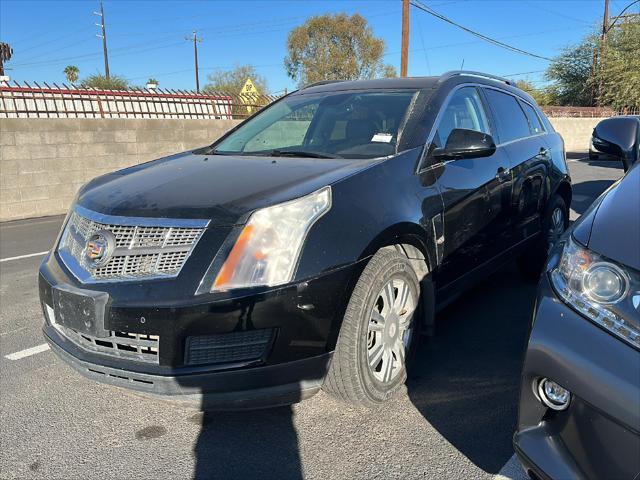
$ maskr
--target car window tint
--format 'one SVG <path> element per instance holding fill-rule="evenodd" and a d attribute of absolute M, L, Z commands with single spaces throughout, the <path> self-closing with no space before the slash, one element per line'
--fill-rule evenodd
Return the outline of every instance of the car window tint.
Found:
<path fill-rule="evenodd" d="M 545 132 L 544 128 L 537 113 L 533 107 L 525 102 L 521 102 L 521 104 L 529 121 L 530 126 L 531 130 L 531 133 L 536 134 L 540 134 Z"/>
<path fill-rule="evenodd" d="M 507 142 L 530 136 L 529 124 L 525 115 L 518 102 L 514 96 L 492 89 L 485 89 L 486 95 L 490 106 L 494 114 L 501 143 Z"/>
<path fill-rule="evenodd" d="M 436 147 L 441 147 L 445 145 L 451 131 L 455 129 L 466 129 L 480 132 L 490 134 L 489 123 L 478 92 L 476 88 L 470 87 L 466 87 L 455 92 L 449 101 L 443 112 L 433 141 Z"/>
<path fill-rule="evenodd" d="M 311 104 L 291 112 L 285 115 L 272 124 L 261 131 L 247 142 L 244 147 L 247 151 L 288 147 L 302 144 L 316 109 L 317 105 Z"/>
<path fill-rule="evenodd" d="M 311 94 L 292 94 L 264 109 L 215 145 L 218 154 L 246 154 L 267 155 L 276 150 L 300 151 L 349 158 L 373 158 L 396 154 L 405 121 L 411 113 L 410 107 L 420 92 L 414 89 L 402 89 L 395 91 L 340 91 Z"/>

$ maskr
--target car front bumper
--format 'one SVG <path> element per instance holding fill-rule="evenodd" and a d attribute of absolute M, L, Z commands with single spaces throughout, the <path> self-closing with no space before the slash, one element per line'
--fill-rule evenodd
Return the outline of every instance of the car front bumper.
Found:
<path fill-rule="evenodd" d="M 515 450 L 525 469 L 542 479 L 589 479 L 616 478 L 634 480 L 640 472 L 640 352 L 625 344 L 574 311 L 558 298 L 546 273 L 541 280 L 530 338 L 522 375 L 518 430 L 514 437 Z M 549 378 L 570 391 L 571 400 L 567 410 L 555 411 L 547 408 L 538 398 L 534 388 L 535 382 L 542 378 Z"/>
<path fill-rule="evenodd" d="M 310 396 L 320 389 L 333 351 L 352 284 L 366 263 L 360 262 L 339 268 L 305 281 L 279 288 L 246 293 L 239 297 L 193 296 L 169 304 L 161 298 L 153 302 L 153 290 L 146 282 L 81 285 L 67 270 L 55 253 L 47 257 L 40 268 L 39 288 L 45 319 L 44 336 L 56 354 L 83 375 L 94 380 L 205 408 L 254 408 L 294 403 Z M 99 334 L 83 332 L 78 322 L 68 320 L 53 309 L 59 289 L 69 289 L 75 292 L 105 292 L 109 294 L 101 331 L 113 335 L 126 331 L 127 339 L 117 341 Z M 145 339 L 140 343 L 147 344 L 154 338 L 154 354 L 118 350 L 133 336 Z M 256 347 L 263 349 L 256 354 L 255 334 L 263 331 L 266 339 Z M 192 345 L 213 347 L 210 356 L 203 350 L 192 350 Z M 132 289 L 140 291 L 140 301 L 137 305 Z M 108 350 L 100 345 L 111 345 Z"/>

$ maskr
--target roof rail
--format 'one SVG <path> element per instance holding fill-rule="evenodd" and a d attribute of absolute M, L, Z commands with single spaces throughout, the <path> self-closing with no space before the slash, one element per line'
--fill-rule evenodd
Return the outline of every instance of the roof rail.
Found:
<path fill-rule="evenodd" d="M 472 71 L 459 70 L 455 71 L 450 71 L 445 73 L 440 76 L 439 82 L 442 82 L 456 76 L 471 76 L 480 77 L 493 80 L 499 81 L 511 86 L 515 86 L 515 83 L 508 79 L 494 75 L 480 72 Z"/>
<path fill-rule="evenodd" d="M 342 82 L 345 80 L 322 80 L 324 81 L 319 81 L 308 84 L 303 86 L 302 89 L 304 89 L 323 85 Z"/>

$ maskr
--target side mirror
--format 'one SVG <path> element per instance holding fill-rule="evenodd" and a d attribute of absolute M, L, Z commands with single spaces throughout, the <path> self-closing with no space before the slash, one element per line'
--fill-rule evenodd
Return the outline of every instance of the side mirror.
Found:
<path fill-rule="evenodd" d="M 487 134 L 473 130 L 463 129 L 455 129 L 451 131 L 444 147 L 434 149 L 432 155 L 434 158 L 446 160 L 456 159 L 485 157 L 493 155 L 496 151 L 496 147 L 493 138 Z"/>
<path fill-rule="evenodd" d="M 591 143 L 592 149 L 610 156 L 622 161 L 625 171 L 629 169 L 631 165 L 639 160 L 640 117 L 630 116 L 620 116 L 618 117 L 613 117 L 603 120 L 597 124 L 593 132 Z"/>

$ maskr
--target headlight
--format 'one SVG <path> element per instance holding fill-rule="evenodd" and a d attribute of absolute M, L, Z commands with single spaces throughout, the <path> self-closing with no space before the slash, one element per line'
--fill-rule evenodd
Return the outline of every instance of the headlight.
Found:
<path fill-rule="evenodd" d="M 581 314 L 636 347 L 640 347 L 640 273 L 605 258 L 577 244 L 573 239 L 569 238 L 565 244 L 560 261 L 557 267 L 551 271 L 551 281 L 560 297 Z"/>
<path fill-rule="evenodd" d="M 292 201 L 255 211 L 241 232 L 211 286 L 209 291 L 224 291 L 237 288 L 260 286 L 276 286 L 292 281 L 305 238 L 313 224 L 331 208 L 331 187 L 324 187 L 316 192 Z"/>

